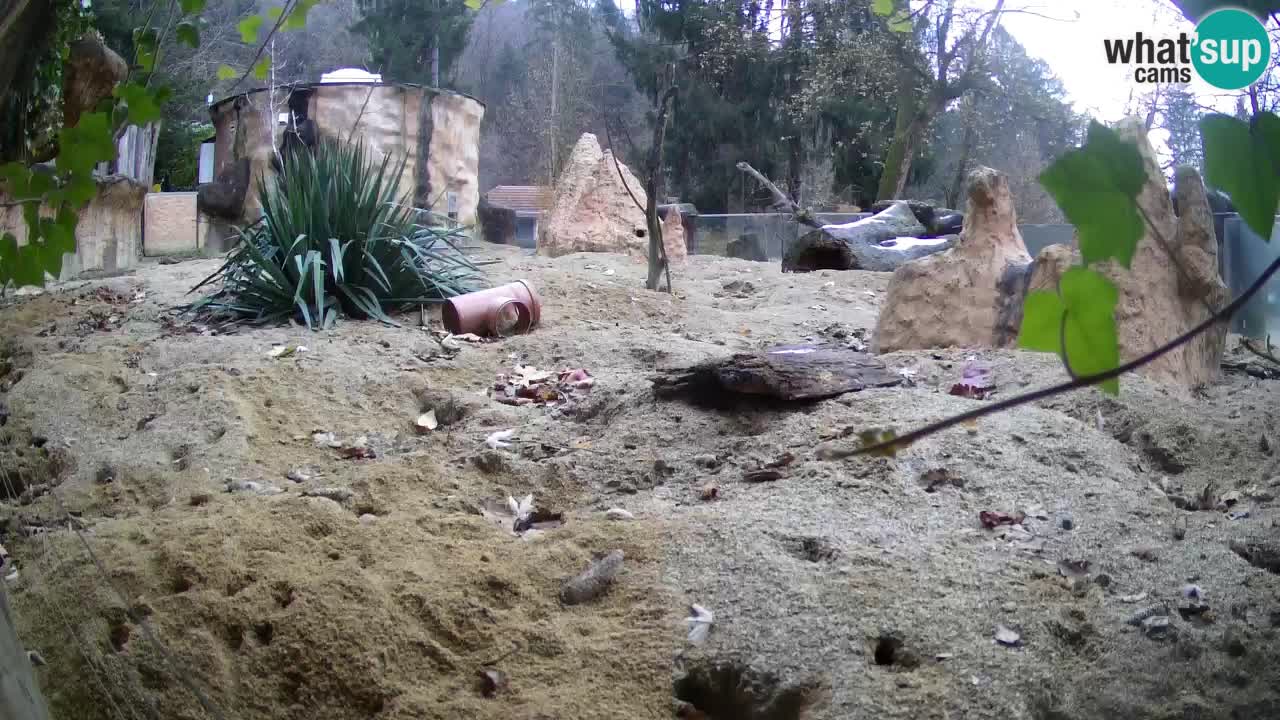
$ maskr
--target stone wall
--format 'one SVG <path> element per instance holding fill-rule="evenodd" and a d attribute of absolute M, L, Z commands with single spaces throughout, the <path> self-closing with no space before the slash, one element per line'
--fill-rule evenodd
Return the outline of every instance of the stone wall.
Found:
<path fill-rule="evenodd" d="M 459 223 L 474 224 L 479 200 L 478 161 L 483 104 L 467 96 L 443 90 L 400 84 L 328 83 L 277 89 L 274 95 L 264 89 L 226 99 L 209 108 L 215 129 L 215 175 L 219 175 L 240 158 L 249 157 L 252 168 L 241 220 L 247 223 L 262 213 L 257 197 L 259 180 L 273 173 L 275 148 L 284 146 L 287 127 L 279 124 L 278 113 L 289 113 L 300 140 L 310 144 L 321 138 L 362 141 L 373 150 L 406 160 L 400 188 L 406 202 L 445 215 L 452 208 Z"/>
<path fill-rule="evenodd" d="M 79 211 L 79 222 L 77 230 L 77 253 L 64 255 L 61 272 L 57 280 L 72 279 L 85 272 L 114 273 L 134 267 L 142 255 L 142 208 L 147 188 L 127 178 L 113 176 L 98 181 L 98 195 Z M 0 233 L 12 233 L 17 239 L 19 245 L 26 245 L 27 231 L 21 206 L 0 207 Z M 7 200 L 7 196 L 0 192 L 0 202 Z M 42 215 L 51 216 L 52 212 L 42 209 Z"/>

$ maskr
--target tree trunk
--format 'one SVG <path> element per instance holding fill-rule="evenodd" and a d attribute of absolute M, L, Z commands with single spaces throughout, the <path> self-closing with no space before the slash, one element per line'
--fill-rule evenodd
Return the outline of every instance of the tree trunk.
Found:
<path fill-rule="evenodd" d="M 884 165 L 877 193 L 877 200 L 890 200 L 898 197 L 905 182 L 905 176 L 909 170 L 910 160 L 914 147 L 914 141 L 911 136 L 919 108 L 918 88 L 915 83 L 916 79 L 911 70 L 903 64 L 899 69 L 898 105 L 893 138 L 885 157 Z"/>
<path fill-rule="evenodd" d="M 966 113 L 964 131 L 960 156 L 952 184 L 946 194 L 946 206 L 953 209 L 957 207 L 964 189 L 964 179 L 967 174 L 967 168 L 976 140 L 972 113 Z"/>

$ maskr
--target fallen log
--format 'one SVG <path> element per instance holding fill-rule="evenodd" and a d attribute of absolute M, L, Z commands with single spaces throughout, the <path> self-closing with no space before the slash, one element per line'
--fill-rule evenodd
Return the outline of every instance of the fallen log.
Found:
<path fill-rule="evenodd" d="M 787 248 L 782 265 L 783 272 L 809 272 L 823 269 L 846 270 L 857 269 L 892 272 L 907 261 L 938 253 L 951 247 L 955 238 L 920 239 L 926 232 L 905 202 L 900 201 L 873 216 L 849 223 L 822 226 L 803 235 Z"/>
<path fill-rule="evenodd" d="M 840 346 L 818 345 L 776 346 L 759 353 L 738 354 L 689 367 L 667 370 L 651 379 L 655 395 L 660 398 L 678 397 L 705 404 L 724 404 L 736 399 L 753 398 L 787 401 L 809 401 L 829 398 L 871 387 L 885 387 L 899 384 L 902 378 L 873 356 Z"/>

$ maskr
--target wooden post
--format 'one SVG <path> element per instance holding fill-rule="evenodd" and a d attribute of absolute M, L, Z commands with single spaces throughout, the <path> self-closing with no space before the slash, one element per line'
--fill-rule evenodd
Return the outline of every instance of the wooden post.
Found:
<path fill-rule="evenodd" d="M 47 706 L 35 681 L 30 662 L 18 639 L 8 604 L 4 583 L 0 580 L 0 718 L 16 720 L 50 720 Z"/>

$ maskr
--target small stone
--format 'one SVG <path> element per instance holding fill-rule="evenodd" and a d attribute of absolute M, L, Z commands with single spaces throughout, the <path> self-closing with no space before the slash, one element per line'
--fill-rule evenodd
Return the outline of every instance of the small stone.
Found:
<path fill-rule="evenodd" d="M 618 491 L 625 494 L 635 494 L 639 491 L 634 484 L 629 482 L 622 482 L 617 487 Z"/>
<path fill-rule="evenodd" d="M 1112 579 L 1110 576 L 1104 573 L 1100 573 L 1094 578 L 1094 582 L 1098 584 L 1101 587 L 1106 588 L 1111 585 Z"/>
<path fill-rule="evenodd" d="M 720 459 L 715 454 L 700 454 L 695 456 L 694 456 L 692 460 L 695 465 L 708 469 L 716 469 L 721 463 Z"/>
<path fill-rule="evenodd" d="M 1016 611 L 1016 604 L 1012 602 L 1006 602 L 1001 605 L 1001 611 L 1008 613 Z"/>
<path fill-rule="evenodd" d="M 1069 531 L 1073 530 L 1074 526 L 1074 522 L 1072 516 L 1068 515 L 1063 515 L 1060 519 L 1059 523 L 1061 528 L 1064 530 Z"/>
<path fill-rule="evenodd" d="M 634 515 L 630 512 L 621 508 L 611 508 L 605 512 L 605 518 L 612 520 L 630 520 L 634 519 Z"/>
<path fill-rule="evenodd" d="M 623 550 L 614 550 L 604 557 L 591 563 L 582 573 L 565 583 L 560 595 L 562 602 L 567 605 L 576 605 L 595 599 L 604 593 L 613 582 L 623 565 L 624 555 Z"/>
<path fill-rule="evenodd" d="M 358 521 L 363 525 L 369 526 L 375 523 L 377 519 L 377 516 L 369 513 L 366 513 L 359 516 Z"/>
<path fill-rule="evenodd" d="M 1017 647 L 1021 646 L 1022 642 L 1020 634 L 1002 625 L 997 625 L 994 636 L 996 642 L 1007 647 Z"/>

